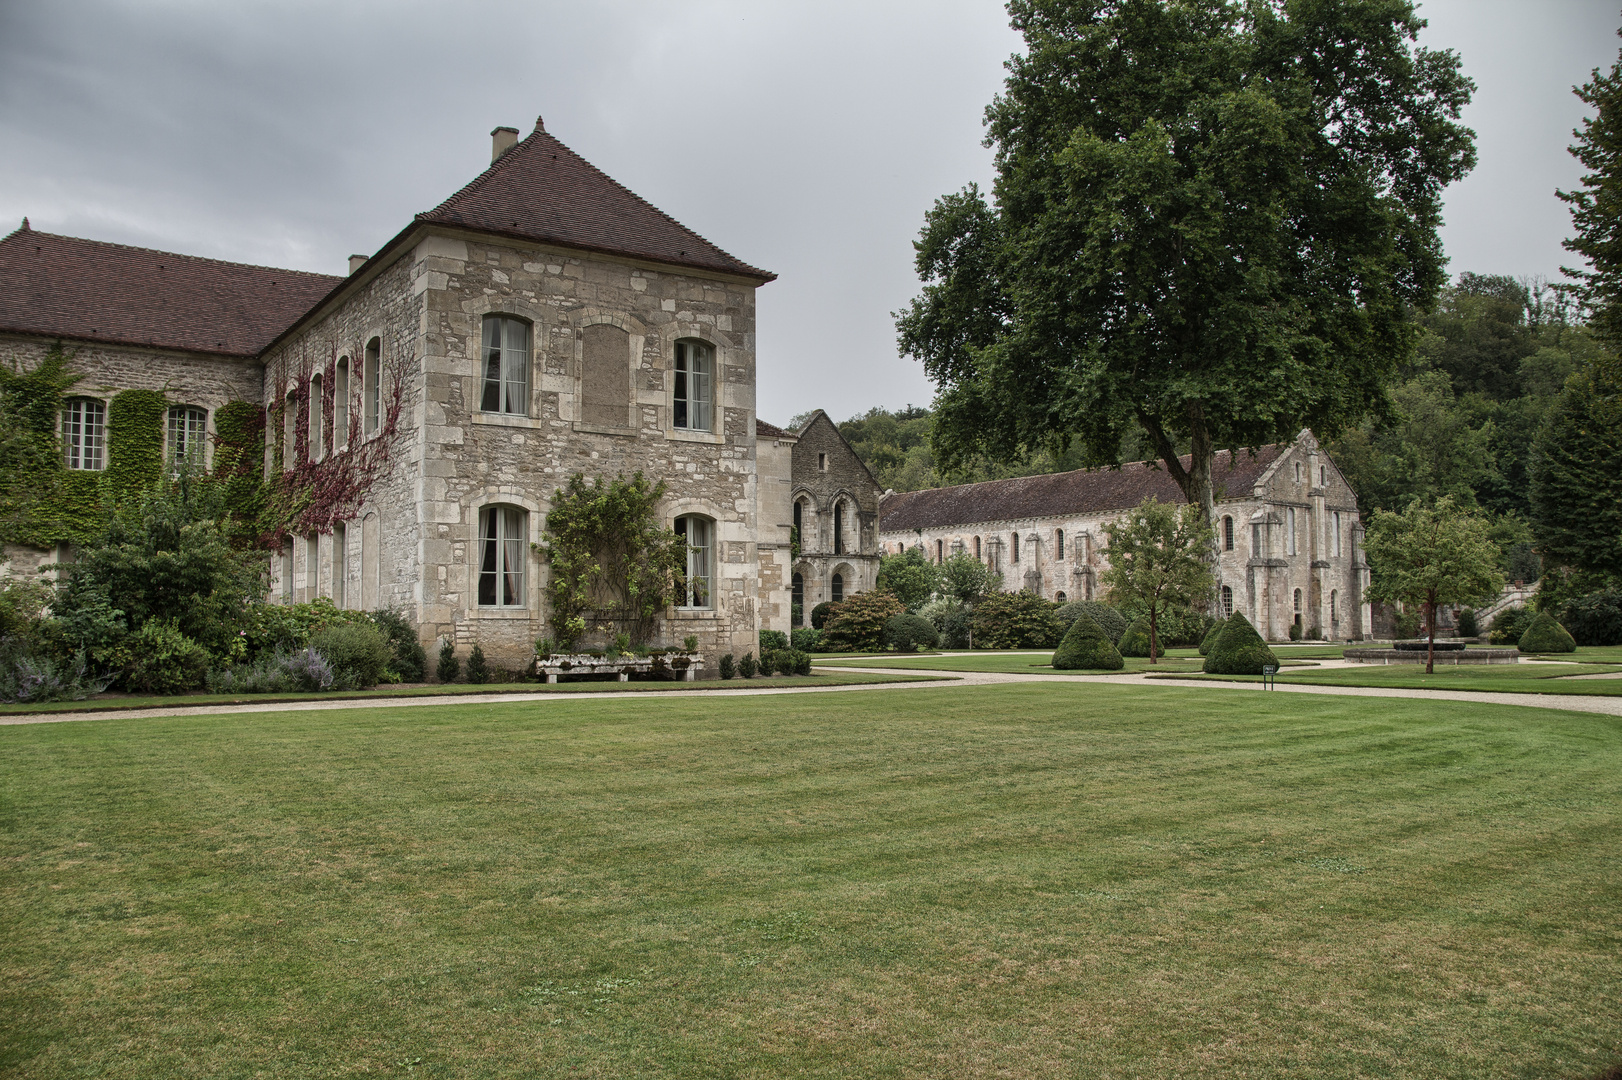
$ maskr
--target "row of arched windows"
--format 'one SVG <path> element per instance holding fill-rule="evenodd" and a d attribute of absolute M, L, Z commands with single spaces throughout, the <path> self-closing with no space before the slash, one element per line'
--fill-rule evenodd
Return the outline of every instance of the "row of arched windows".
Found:
<path fill-rule="evenodd" d="M 60 421 L 65 466 L 72 470 L 100 471 L 107 467 L 106 423 L 106 402 L 93 398 L 72 398 L 65 403 Z M 208 410 L 198 406 L 178 405 L 169 408 L 164 429 L 165 440 L 164 457 L 173 468 L 184 462 L 199 468 L 206 467 Z"/>
<path fill-rule="evenodd" d="M 832 509 L 832 552 L 837 555 L 860 549 L 861 543 L 856 531 L 860 527 L 855 521 L 854 508 L 846 497 L 835 497 Z M 815 512 L 807 498 L 796 498 L 792 508 L 792 521 L 794 532 L 802 552 L 818 552 L 817 545 L 809 542 L 812 538 L 805 533 L 805 525 Z"/>
<path fill-rule="evenodd" d="M 333 365 L 329 387 L 325 371 L 318 371 L 311 377 L 307 405 L 308 412 L 307 449 L 309 461 L 321 461 L 327 453 L 345 450 L 351 439 L 351 407 L 355 394 L 351 357 L 342 354 Z M 357 417 L 360 437 L 367 438 L 377 433 L 381 419 L 381 340 L 375 336 L 365 345 L 361 364 L 359 392 L 360 413 Z M 289 469 L 296 458 L 295 394 L 289 389 L 284 416 L 284 464 Z M 331 396 L 333 423 L 331 433 L 325 429 L 326 402 Z"/>

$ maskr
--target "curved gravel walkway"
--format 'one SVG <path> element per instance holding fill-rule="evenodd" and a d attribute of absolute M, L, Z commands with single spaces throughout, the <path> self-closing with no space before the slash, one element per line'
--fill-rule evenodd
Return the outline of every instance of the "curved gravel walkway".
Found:
<path fill-rule="evenodd" d="M 394 699 L 361 699 L 92 711 L 0 716 L 0 726 L 102 720 L 368 708 L 397 708 L 467 704 L 561 703 L 584 700 L 649 700 L 650 691 L 591 694 L 519 693 L 432 696 Z M 1105 683 L 1185 691 L 1237 690 L 1263 692 L 1255 682 L 1152 679 L 1141 673 L 1113 675 L 1072 675 L 1053 673 L 938 672 L 898 668 L 843 668 L 820 664 L 824 670 L 912 675 L 927 674 L 944 676 L 932 681 L 835 686 L 775 687 L 671 691 L 682 698 L 888 691 L 920 691 L 1035 682 Z M 1509 705 L 1622 716 L 1622 697 L 1510 693 L 1279 684 L 1267 693 L 1280 693 L 1440 700 Z M 1314 661 L 1322 669 L 1357 666 L 1347 660 Z"/>

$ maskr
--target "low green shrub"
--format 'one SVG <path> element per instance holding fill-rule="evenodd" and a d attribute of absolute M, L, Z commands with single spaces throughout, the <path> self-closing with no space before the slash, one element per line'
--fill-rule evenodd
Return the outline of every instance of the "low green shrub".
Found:
<path fill-rule="evenodd" d="M 1056 647 L 1064 635 L 1064 627 L 1055 612 L 1055 604 L 1030 591 L 994 593 L 981 599 L 974 607 L 971 621 L 975 648 L 994 649 L 1027 649 Z"/>
<path fill-rule="evenodd" d="M 418 638 L 417 629 L 401 612 L 391 609 L 381 609 L 371 613 L 372 622 L 381 630 L 389 642 L 391 653 L 388 670 L 399 682 L 421 682 L 425 678 L 427 667 L 426 653 Z"/>
<path fill-rule="evenodd" d="M 809 653 L 821 651 L 822 631 L 808 627 L 796 628 L 792 633 L 790 643 L 792 648 Z"/>
<path fill-rule="evenodd" d="M 757 672 L 757 661 L 753 652 L 747 652 L 738 664 L 739 675 L 745 679 L 751 679 L 755 677 Z"/>
<path fill-rule="evenodd" d="M 1580 646 L 1609 646 L 1622 644 L 1622 588 L 1613 588 L 1584 594 L 1566 603 L 1561 609 L 1560 620 Z"/>
<path fill-rule="evenodd" d="M 721 657 L 719 663 L 719 675 L 722 680 L 732 680 L 737 673 L 735 657 L 729 652 Z M 655 660 L 657 663 L 662 657 Z"/>
<path fill-rule="evenodd" d="M 1290 624 L 1288 634 L 1289 640 L 1293 642 L 1302 640 L 1302 628 L 1299 621 L 1295 621 Z"/>
<path fill-rule="evenodd" d="M 960 600 L 953 598 L 940 598 L 925 605 L 918 613 L 930 621 L 939 634 L 938 647 L 960 649 L 969 647 L 972 613 Z"/>
<path fill-rule="evenodd" d="M 791 646 L 788 636 L 781 631 L 769 630 L 762 630 L 759 634 L 759 647 L 763 653 L 769 650 L 786 650 Z"/>
<path fill-rule="evenodd" d="M 1502 611 L 1495 616 L 1490 628 L 1489 639 L 1492 644 L 1515 646 L 1534 620 L 1537 614 L 1525 606 Z"/>
<path fill-rule="evenodd" d="M 55 701 L 79 701 L 101 692 L 112 682 L 112 676 L 97 678 L 89 674 L 87 660 L 81 652 L 70 660 L 62 661 L 30 648 L 21 632 L 0 636 L 0 702 L 34 704 Z"/>
<path fill-rule="evenodd" d="M 481 644 L 475 643 L 470 652 L 467 664 L 466 677 L 469 684 L 481 685 L 490 682 L 490 673 Z"/>
<path fill-rule="evenodd" d="M 922 648 L 933 648 L 938 644 L 939 634 L 931 622 L 919 615 L 911 614 L 894 615 L 885 622 L 884 639 L 887 646 L 898 652 L 910 653 Z"/>
<path fill-rule="evenodd" d="M 128 657 L 125 666 L 124 683 L 132 690 L 156 694 L 177 694 L 204 687 L 210 664 L 206 649 L 182 633 L 173 620 L 150 619 L 127 640 Z"/>
<path fill-rule="evenodd" d="M 382 680 L 394 653 L 388 638 L 380 628 L 370 623 L 342 623 L 328 626 L 311 634 L 310 644 L 332 663 L 336 684 L 341 688 L 371 688 Z"/>
<path fill-rule="evenodd" d="M 1140 618 L 1130 624 L 1117 643 L 1117 648 L 1123 657 L 1147 658 L 1150 654 L 1150 645 L 1149 624 L 1147 618 Z"/>
<path fill-rule="evenodd" d="M 813 629 L 824 630 L 835 605 L 830 602 L 822 602 L 813 607 L 811 614 L 811 625 Z"/>
<path fill-rule="evenodd" d="M 1198 651 L 1200 656 L 1207 656 L 1225 627 L 1228 620 L 1223 619 L 1214 623 L 1200 644 Z"/>
<path fill-rule="evenodd" d="M 1543 613 L 1536 616 L 1519 640 L 1517 648 L 1524 653 L 1566 653 L 1575 651 L 1577 647 L 1574 637 L 1549 614 Z"/>
<path fill-rule="evenodd" d="M 1478 629 L 1475 611 L 1470 608 L 1464 608 L 1459 611 L 1456 629 L 1459 637 L 1478 637 Z"/>
<path fill-rule="evenodd" d="M 441 642 L 435 673 L 437 681 L 443 684 L 454 683 L 460 674 L 460 662 L 455 653 L 454 643 L 448 639 Z"/>
<path fill-rule="evenodd" d="M 1205 659 L 1202 670 L 1211 674 L 1261 674 L 1264 665 L 1277 665 L 1277 659 L 1245 616 L 1239 612 L 1229 618 L 1225 627 Z"/>
<path fill-rule="evenodd" d="M 1052 667 L 1061 670 L 1118 670 L 1124 667 L 1124 660 L 1104 630 L 1085 612 L 1080 612 L 1072 621 L 1052 660 Z"/>
<path fill-rule="evenodd" d="M 793 674 L 800 676 L 810 676 L 812 672 L 812 659 L 809 653 L 798 650 L 794 650 L 795 661 Z"/>
<path fill-rule="evenodd" d="M 1067 629 L 1082 614 L 1088 615 L 1110 640 L 1112 644 L 1117 643 L 1128 626 L 1128 621 L 1119 611 L 1100 601 L 1092 600 L 1071 601 L 1060 606 L 1055 612 Z"/>

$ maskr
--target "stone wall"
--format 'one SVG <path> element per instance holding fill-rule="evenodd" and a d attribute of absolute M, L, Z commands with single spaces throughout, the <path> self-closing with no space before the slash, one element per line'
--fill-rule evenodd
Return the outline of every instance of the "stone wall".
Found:
<path fill-rule="evenodd" d="M 803 579 L 803 623 L 809 626 L 811 609 L 833 599 L 833 577 L 839 575 L 844 596 L 875 589 L 879 562 L 879 503 L 881 492 L 875 480 L 826 414 L 819 409 L 800 431 L 792 450 L 792 499 L 800 505 L 800 555 L 792 570 Z M 835 541 L 836 518 L 842 535 Z"/>
<path fill-rule="evenodd" d="M 758 437 L 756 441 L 759 539 L 761 628 L 787 633 L 791 631 L 792 590 L 790 576 L 792 572 L 792 538 L 793 447 L 797 438 Z"/>

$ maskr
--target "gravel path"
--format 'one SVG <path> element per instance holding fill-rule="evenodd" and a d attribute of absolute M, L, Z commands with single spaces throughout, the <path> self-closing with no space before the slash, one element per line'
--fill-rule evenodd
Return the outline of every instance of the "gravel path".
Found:
<path fill-rule="evenodd" d="M 369 708 L 395 708 L 473 704 L 541 703 L 555 705 L 581 700 L 649 700 L 649 691 L 592 694 L 518 693 L 431 696 L 395 699 L 364 699 L 71 712 L 0 717 L 0 725 L 8 725 L 231 714 Z M 939 672 L 949 677 L 938 681 L 817 687 L 774 687 L 673 691 L 683 697 L 765 696 L 792 694 L 885 691 L 922 691 L 1031 682 L 1105 683 L 1151 687 L 1171 692 L 1198 693 L 1227 690 L 1262 692 L 1255 682 L 1152 680 L 1141 673 L 1083 676 L 1054 673 L 1015 674 L 980 672 Z M 1423 699 L 1511 705 L 1622 716 L 1622 697 L 1612 697 L 1278 684 L 1268 693 L 1278 693 Z M 935 673 L 916 669 L 882 668 L 842 668 L 820 664 L 824 670 L 914 675 Z M 1322 669 L 1356 666 L 1349 661 L 1327 659 L 1313 662 Z M 1616 677 L 1603 675 L 1578 678 Z"/>

